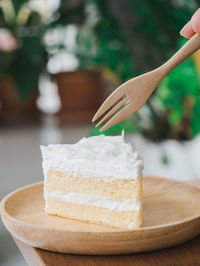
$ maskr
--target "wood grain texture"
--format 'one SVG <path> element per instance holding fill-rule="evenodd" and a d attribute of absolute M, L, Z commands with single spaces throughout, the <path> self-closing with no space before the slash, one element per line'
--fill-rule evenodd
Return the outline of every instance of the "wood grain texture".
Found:
<path fill-rule="evenodd" d="M 144 177 L 143 181 L 144 197 L 144 222 L 142 228 L 134 231 L 123 230 L 100 225 L 90 224 L 49 215 L 44 213 L 44 202 L 42 193 L 43 187 L 43 183 L 38 183 L 21 189 L 7 196 L 1 203 L 1 214 L 4 224 L 14 237 L 32 246 L 38 247 L 49 250 L 78 254 L 121 254 L 153 250 L 172 246 L 181 243 L 192 238 L 200 233 L 200 206 L 199 202 L 200 194 L 200 190 L 189 185 L 171 180 L 155 177 Z"/>
<path fill-rule="evenodd" d="M 194 187 L 200 189 L 200 177 L 199 179 L 195 179 L 184 181 L 184 183 Z"/>
<path fill-rule="evenodd" d="M 39 266 L 41 265 L 54 266 L 94 266 L 147 266 L 200 266 L 200 254 L 199 250 L 200 246 L 200 236 L 196 238 L 178 246 L 161 250 L 150 252 L 134 254 L 127 255 L 103 256 L 93 256 L 75 255 L 60 253 L 52 252 L 30 247 L 18 240 L 15 241 L 25 257 L 30 266 Z M 32 258 L 39 258 L 37 261 Z M 27 255 L 27 247 L 29 251 Z"/>

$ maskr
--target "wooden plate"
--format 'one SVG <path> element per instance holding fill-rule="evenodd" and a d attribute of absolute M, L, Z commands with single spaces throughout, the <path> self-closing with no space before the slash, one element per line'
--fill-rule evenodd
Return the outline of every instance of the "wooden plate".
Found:
<path fill-rule="evenodd" d="M 181 243 L 192 238 L 200 233 L 200 190 L 196 188 L 183 183 L 161 178 L 148 176 L 143 178 L 144 194 L 144 222 L 142 228 L 133 231 L 127 230 L 123 230 L 100 225 L 90 224 L 73 220 L 48 215 L 44 212 L 43 183 L 38 183 L 24 187 L 6 196 L 1 203 L 1 214 L 3 222 L 12 235 L 18 239 L 32 246 L 44 249 L 62 252 L 78 254 L 121 254 L 154 250 L 167 247 Z"/>

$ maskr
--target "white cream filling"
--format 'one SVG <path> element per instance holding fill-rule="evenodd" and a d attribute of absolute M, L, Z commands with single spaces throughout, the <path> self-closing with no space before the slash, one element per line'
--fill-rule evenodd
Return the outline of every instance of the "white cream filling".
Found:
<path fill-rule="evenodd" d="M 80 165 L 77 161 L 76 164 L 69 164 L 62 167 L 61 163 L 59 167 L 52 163 L 51 166 L 47 167 L 44 168 L 44 176 L 46 179 L 49 170 L 59 171 L 63 173 L 65 176 L 65 178 L 70 178 L 71 180 L 71 176 L 76 177 L 83 179 L 90 178 L 98 180 L 100 179 L 104 181 L 104 182 L 108 182 L 110 183 L 118 179 L 121 180 L 129 180 L 131 179 L 136 181 L 137 179 L 142 177 L 142 173 L 136 169 L 135 168 L 131 169 L 123 168 L 115 168 L 105 164 L 97 162 L 93 162 L 93 164 L 88 164 L 84 163 L 84 165 Z M 98 168 L 97 166 L 98 163 Z"/>
<path fill-rule="evenodd" d="M 119 211 L 117 212 L 124 211 L 130 211 L 134 210 L 135 211 L 139 211 L 141 207 L 141 206 L 140 202 L 135 202 L 128 200 L 112 200 L 101 196 L 84 194 L 74 193 L 73 192 L 69 193 L 63 193 L 55 191 L 48 191 L 44 189 L 44 197 L 47 201 L 48 197 L 52 197 L 66 202 L 76 203 L 78 204 L 89 205 L 107 209 L 110 211 Z"/>

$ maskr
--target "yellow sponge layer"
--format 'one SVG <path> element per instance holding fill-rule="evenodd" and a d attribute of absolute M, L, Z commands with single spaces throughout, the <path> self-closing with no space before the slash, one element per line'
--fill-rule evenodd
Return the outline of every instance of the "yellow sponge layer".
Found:
<path fill-rule="evenodd" d="M 106 182 L 102 179 L 94 177 L 95 178 L 86 178 L 88 177 L 81 178 L 81 176 L 75 176 L 70 173 L 60 172 L 62 171 L 49 170 L 46 174 L 44 185 L 47 192 L 72 193 L 100 196 L 109 200 L 123 201 L 131 201 L 134 203 L 142 201 L 142 187 L 141 178 L 126 180 L 117 179 L 110 182 Z M 126 229 L 133 229 L 141 226 L 142 220 L 142 207 L 138 210 L 126 210 L 118 211 L 92 205 L 86 205 L 62 200 L 47 193 L 46 199 L 46 212 L 49 214 L 56 215 L 64 217 L 83 221 L 91 223 L 103 224 Z"/>
<path fill-rule="evenodd" d="M 93 206 L 87 206 L 68 202 L 64 202 L 58 199 L 51 197 L 47 197 L 47 204 L 46 211 L 48 214 L 60 216 L 87 222 L 92 223 L 109 225 L 115 227 L 127 229 L 134 229 L 140 227 L 142 220 L 142 215 L 140 211 L 127 211 L 115 212 L 117 211 L 108 212 L 107 209 L 97 207 Z"/>
<path fill-rule="evenodd" d="M 85 178 L 75 177 L 71 174 L 67 175 L 64 172 L 52 170 L 49 170 L 46 175 L 45 184 L 45 189 L 48 191 L 55 191 L 63 193 L 67 193 L 71 192 L 78 193 L 82 193 L 92 195 L 97 195 L 109 198 L 115 200 L 125 200 L 142 201 L 142 189 L 141 178 L 134 179 L 128 180 L 122 180 L 118 179 L 111 182 L 104 182 L 104 180 L 96 178 Z"/>

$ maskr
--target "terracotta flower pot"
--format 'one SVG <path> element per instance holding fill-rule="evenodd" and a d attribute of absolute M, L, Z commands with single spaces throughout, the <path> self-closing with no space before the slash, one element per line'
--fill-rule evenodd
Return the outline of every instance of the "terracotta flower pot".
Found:
<path fill-rule="evenodd" d="M 35 90 L 34 92 L 25 103 L 21 103 L 14 81 L 8 76 L 0 76 L 0 101 L 1 105 L 0 110 L 0 117 L 3 122 L 8 123 L 16 123 L 27 122 L 35 120 L 38 118 L 38 111 L 36 105 L 36 101 L 38 94 L 38 90 Z"/>
<path fill-rule="evenodd" d="M 101 104 L 102 99 L 103 89 L 102 80 L 98 72 L 89 71 L 85 71 L 65 72 L 54 75 L 58 86 L 58 90 L 62 106 L 59 115 L 62 122 L 90 122 L 95 112 Z"/>

